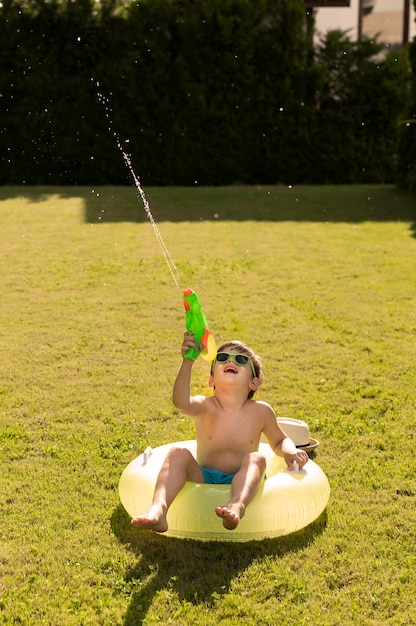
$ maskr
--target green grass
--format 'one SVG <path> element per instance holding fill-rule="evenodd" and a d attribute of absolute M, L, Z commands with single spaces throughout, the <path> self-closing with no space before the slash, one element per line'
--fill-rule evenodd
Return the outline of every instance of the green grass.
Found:
<path fill-rule="evenodd" d="M 178 267 L 180 288 L 191 286 L 198 292 L 218 343 L 234 337 L 247 342 L 264 358 L 265 382 L 257 396 L 271 403 L 277 414 L 305 419 L 320 444 L 314 459 L 328 475 L 332 492 L 326 512 L 308 528 L 287 537 L 244 544 L 211 544 L 178 540 L 132 530 L 118 499 L 117 486 L 122 469 L 146 447 L 193 437 L 192 423 L 173 408 L 169 397 L 179 363 L 184 320 L 181 292 L 176 288 L 134 188 L 0 188 L 0 223 L 2 236 L 0 308 L 1 364 L 0 393 L 0 623 L 55 626 L 164 624 L 212 626 L 257 625 L 396 625 L 416 623 L 415 480 L 416 269 L 415 198 L 388 186 L 367 187 L 244 187 L 147 190 L 151 206 L 161 234 Z M 194 367 L 193 391 L 205 393 L 209 366 L 202 361 Z"/>

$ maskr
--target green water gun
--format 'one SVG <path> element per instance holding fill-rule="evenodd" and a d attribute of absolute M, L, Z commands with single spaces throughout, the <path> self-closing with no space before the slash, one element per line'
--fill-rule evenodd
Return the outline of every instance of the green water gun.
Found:
<path fill-rule="evenodd" d="M 201 306 L 198 296 L 192 289 L 188 288 L 183 293 L 185 312 L 186 310 L 186 327 L 189 333 L 195 337 L 198 346 L 204 346 L 201 352 L 191 347 L 185 354 L 185 358 L 194 360 L 200 355 L 207 361 L 211 361 L 216 357 L 217 351 L 216 343 L 212 334 L 208 327 L 208 323 Z"/>

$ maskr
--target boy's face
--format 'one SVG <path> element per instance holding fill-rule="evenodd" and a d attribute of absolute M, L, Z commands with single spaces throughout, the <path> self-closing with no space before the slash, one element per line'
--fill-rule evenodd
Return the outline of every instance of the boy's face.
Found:
<path fill-rule="evenodd" d="M 212 373 L 209 382 L 210 386 L 214 387 L 216 382 L 222 381 L 235 382 L 239 381 L 250 389 L 255 390 L 259 387 L 260 381 L 257 377 L 251 357 L 243 353 L 223 352 L 219 352 L 213 364 Z"/>

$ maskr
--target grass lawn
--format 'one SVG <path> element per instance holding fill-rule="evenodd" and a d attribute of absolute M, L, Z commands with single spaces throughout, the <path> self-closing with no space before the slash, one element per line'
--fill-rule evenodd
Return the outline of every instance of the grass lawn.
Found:
<path fill-rule="evenodd" d="M 266 381 L 256 396 L 270 403 L 278 415 L 305 419 L 320 444 L 313 458 L 327 474 L 332 492 L 326 512 L 309 527 L 286 537 L 242 544 L 208 543 L 174 539 L 132 529 L 118 498 L 118 480 L 125 465 L 147 447 L 193 437 L 192 422 L 178 413 L 170 402 L 171 388 L 179 365 L 184 319 L 181 291 L 176 287 L 134 188 L 0 188 L 0 223 L 2 238 L 0 297 L 1 374 L 0 383 L 0 623 L 5 625 L 46 626 L 173 624 L 178 626 L 407 625 L 416 623 L 415 375 L 416 371 L 416 198 L 389 186 L 347 187 L 235 187 L 219 188 L 152 188 L 146 191 L 157 224 L 177 267 L 180 288 L 193 287 L 198 293 L 218 344 L 233 337 L 248 342 L 263 359 Z M 209 365 L 202 360 L 194 366 L 193 393 L 206 393 Z"/>

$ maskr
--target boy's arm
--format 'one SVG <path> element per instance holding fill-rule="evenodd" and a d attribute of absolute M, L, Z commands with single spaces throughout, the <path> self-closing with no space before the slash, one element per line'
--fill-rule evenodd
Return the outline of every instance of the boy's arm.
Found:
<path fill-rule="evenodd" d="M 276 416 L 272 408 L 268 405 L 265 406 L 269 409 L 266 413 L 266 418 L 263 432 L 275 454 L 284 457 L 289 470 L 293 470 L 295 467 L 295 463 L 298 463 L 300 469 L 305 465 L 309 458 L 305 451 L 297 448 L 292 440 L 288 437 L 286 435 L 280 427 L 276 419 Z"/>
<path fill-rule="evenodd" d="M 195 361 L 184 357 L 174 383 L 172 395 L 172 400 L 175 407 L 184 414 L 189 416 L 194 417 L 202 412 L 202 406 L 205 396 L 191 396 L 190 391 L 192 368 Z M 190 347 L 195 347 L 196 343 L 193 337 L 185 333 L 185 337 L 182 346 L 182 357 Z"/>

